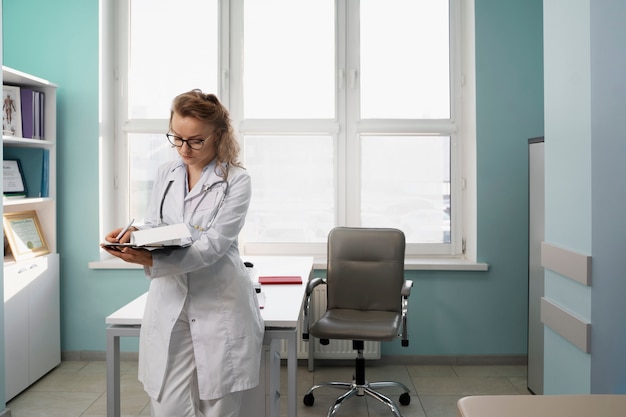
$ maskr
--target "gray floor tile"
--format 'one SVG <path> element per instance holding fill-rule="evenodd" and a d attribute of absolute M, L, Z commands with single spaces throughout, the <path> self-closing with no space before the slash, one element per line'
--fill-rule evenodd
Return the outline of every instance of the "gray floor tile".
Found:
<path fill-rule="evenodd" d="M 395 403 L 403 417 L 425 417 L 426 415 L 420 401 L 419 397 L 415 395 L 411 396 L 411 400 L 409 404 L 405 405 L 400 405 L 398 395 L 387 395 Z M 370 417 L 394 417 L 388 406 L 368 396 L 366 400 Z"/>
<path fill-rule="evenodd" d="M 513 377 L 508 377 L 508 378 L 519 394 L 528 395 L 532 395 L 527 386 L 527 380 L 526 376 L 522 377 L 518 377 L 512 376 Z"/>
<path fill-rule="evenodd" d="M 454 370 L 452 366 L 444 365 L 407 365 L 406 367 L 408 372 L 410 376 L 449 376 L 449 377 L 457 375 Z"/>
<path fill-rule="evenodd" d="M 492 376 L 511 376 L 526 377 L 526 366 L 511 365 L 511 366 L 496 365 L 480 366 L 469 366 L 454 366 L 453 369 L 458 376 L 479 376 L 483 377 Z"/>
<path fill-rule="evenodd" d="M 458 395 L 462 396 L 475 395 L 488 395 L 486 394 L 499 395 L 518 394 L 512 383 L 505 377 L 413 377 L 413 381 L 419 396 L 428 395 Z"/>
<path fill-rule="evenodd" d="M 12 417 L 80 417 L 97 399 L 103 393 L 89 392 L 65 391 L 58 390 L 56 391 L 34 391 L 19 395 L 8 404 L 8 408 L 10 408 Z"/>
<path fill-rule="evenodd" d="M 426 414 L 426 417 L 458 417 L 456 403 L 462 396 L 443 395 L 435 396 L 426 395 L 420 397 L 421 402 Z"/>
<path fill-rule="evenodd" d="M 527 394 L 526 366 L 379 365 L 375 363 L 366 367 L 366 380 L 371 381 L 390 380 L 402 382 L 411 390 L 411 403 L 405 406 L 399 405 L 398 398 L 401 391 L 395 388 L 386 388 L 379 390 L 397 403 L 403 417 L 457 417 L 456 401 L 466 395 Z M 25 391 L 6 404 L 14 417 L 106 417 L 106 365 L 104 361 L 68 361 L 63 363 Z M 322 387 L 314 392 L 315 402 L 311 407 L 303 405 L 303 395 L 312 384 L 327 381 L 351 382 L 354 370 L 352 366 L 316 365 L 315 371 L 310 373 L 304 364 L 297 370 L 297 412 L 299 417 L 324 417 L 343 390 Z M 122 417 L 145 417 L 150 415 L 149 399 L 137 379 L 137 361 L 123 361 L 120 365 L 122 397 L 121 401 Z M 336 417 L 392 417 L 388 407 L 372 398 L 367 396 L 348 398 L 337 411 Z M 281 392 L 287 393 L 287 371 L 285 365 L 281 369 Z M 281 397 L 281 416 L 286 416 L 286 395 Z"/>

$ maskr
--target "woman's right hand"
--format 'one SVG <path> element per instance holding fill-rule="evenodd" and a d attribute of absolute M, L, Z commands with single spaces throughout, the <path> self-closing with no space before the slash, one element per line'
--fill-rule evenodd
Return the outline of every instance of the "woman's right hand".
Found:
<path fill-rule="evenodd" d="M 104 238 L 106 242 L 113 243 L 126 243 L 130 242 L 130 236 L 132 232 L 138 230 L 138 229 L 132 226 L 124 233 L 125 234 L 118 239 L 116 238 L 123 229 L 121 227 L 113 230 L 107 234 Z"/>

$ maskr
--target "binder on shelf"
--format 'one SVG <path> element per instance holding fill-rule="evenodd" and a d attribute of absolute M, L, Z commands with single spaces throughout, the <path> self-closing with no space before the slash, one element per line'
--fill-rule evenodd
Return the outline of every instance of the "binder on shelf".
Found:
<path fill-rule="evenodd" d="M 44 109 L 45 111 L 45 93 L 40 91 L 38 91 L 39 99 L 39 118 L 37 123 L 39 124 L 39 139 L 45 139 L 45 132 L 44 128 L 45 114 Z"/>
<path fill-rule="evenodd" d="M 43 149 L 42 160 L 42 174 L 40 194 L 41 197 L 45 198 L 49 197 L 49 149 Z"/>
<path fill-rule="evenodd" d="M 33 117 L 34 123 L 34 127 L 33 138 L 37 139 L 41 139 L 40 120 L 41 114 L 40 116 L 41 106 L 40 101 L 41 97 L 38 91 L 34 91 L 34 113 Z"/>
<path fill-rule="evenodd" d="M 22 123 L 22 138 L 33 138 L 34 132 L 35 119 L 34 118 L 35 114 L 34 107 L 35 106 L 34 97 L 35 91 L 30 88 L 22 87 L 20 91 L 21 97 Z"/>

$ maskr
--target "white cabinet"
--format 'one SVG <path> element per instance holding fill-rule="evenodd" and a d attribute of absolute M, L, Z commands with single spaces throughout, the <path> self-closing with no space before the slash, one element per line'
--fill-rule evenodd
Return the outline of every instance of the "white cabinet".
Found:
<path fill-rule="evenodd" d="M 544 354 L 544 326 L 541 320 L 541 300 L 544 294 L 544 270 L 541 264 L 541 243 L 544 239 L 544 208 L 545 200 L 544 195 L 545 191 L 544 182 L 544 137 L 529 139 L 529 237 L 528 303 L 528 343 L 527 386 L 532 393 L 539 395 L 543 394 Z"/>
<path fill-rule="evenodd" d="M 8 401 L 24 389 L 29 386 L 28 357 L 25 347 L 29 345 L 28 340 L 28 294 L 26 290 L 20 289 L 19 281 L 18 277 L 11 277 L 5 273 L 4 280 L 4 306 L 5 328 L 4 340 L 5 342 L 5 372 L 6 400 Z"/>
<path fill-rule="evenodd" d="M 51 253 L 29 259 L 15 260 L 12 255 L 6 253 L 3 259 L 4 297 L 6 392 L 6 402 L 12 398 L 60 363 L 60 287 L 59 256 L 57 252 L 56 153 L 56 85 L 37 77 L 3 66 L 3 84 L 43 92 L 44 110 L 43 139 L 30 139 L 3 134 L 3 159 L 20 159 L 27 188 L 27 197 L 3 199 L 3 210 L 5 214 L 27 211 L 36 211 L 44 238 Z M 45 172 L 47 187 L 41 185 Z"/>
<path fill-rule="evenodd" d="M 4 268 L 5 346 L 6 396 L 7 402 L 60 363 L 59 260 L 59 254 L 52 254 L 18 262 Z"/>

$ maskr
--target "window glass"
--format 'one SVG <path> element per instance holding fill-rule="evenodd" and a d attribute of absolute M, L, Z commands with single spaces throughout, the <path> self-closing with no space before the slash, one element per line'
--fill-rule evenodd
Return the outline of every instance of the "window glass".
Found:
<path fill-rule="evenodd" d="M 252 178 L 252 197 L 245 228 L 246 242 L 326 242 L 328 233 L 334 225 L 335 201 L 334 195 L 333 156 L 333 139 L 329 136 L 280 136 L 246 135 L 244 140 L 245 152 L 245 165 Z"/>
<path fill-rule="evenodd" d="M 360 2 L 361 118 L 389 119 L 450 119 L 449 20 L 448 0 L 417 1 L 413 0 L 390 0 L 380 1 L 364 0 Z"/>
<path fill-rule="evenodd" d="M 451 115 L 460 113 L 460 101 L 450 86 L 458 84 L 459 51 L 451 50 L 458 28 L 448 21 L 458 15 L 461 2 L 444 0 L 185 0 L 130 0 L 120 3 L 121 13 L 128 13 L 129 31 L 118 31 L 128 48 L 117 51 L 120 72 L 113 96 L 122 112 L 116 120 L 116 158 L 107 165 L 119 179 L 115 199 L 118 203 L 115 224 L 135 218 L 138 223 L 143 219 L 158 166 L 178 157 L 165 138 L 171 103 L 176 94 L 196 88 L 217 94 L 227 104 L 242 145 L 241 161 L 252 176 L 252 198 L 241 240 L 242 247 L 261 254 L 298 254 L 320 249 L 334 226 L 397 227 L 405 231 L 411 254 L 457 254 L 459 233 L 451 233 L 450 215 L 456 196 L 461 168 L 449 163 L 460 159 L 462 125 Z"/>
<path fill-rule="evenodd" d="M 161 134 L 128 134 L 128 144 L 130 164 L 129 182 L 130 202 L 130 218 L 134 218 L 139 224 L 143 223 L 152 189 L 154 181 L 156 177 L 158 167 L 165 162 L 171 161 L 178 157 L 176 150 L 172 148 L 166 138 L 165 133 Z"/>
<path fill-rule="evenodd" d="M 330 0 L 249 0 L 245 2 L 244 27 L 244 66 L 243 76 L 244 98 L 244 117 L 254 119 L 267 118 L 282 119 L 305 118 L 334 118 L 335 31 L 334 2 Z"/>
<path fill-rule="evenodd" d="M 130 119 L 159 119 L 168 118 L 172 99 L 178 94 L 197 88 L 207 92 L 217 93 L 218 79 L 218 13 L 217 0 L 131 0 L 130 45 L 128 83 L 128 115 Z"/>
<path fill-rule="evenodd" d="M 413 243 L 450 243 L 450 165 L 449 138 L 420 136 L 414 137 L 365 136 L 361 138 L 362 159 L 361 164 L 361 224 L 366 227 L 395 227 L 404 231 L 407 241 Z"/>

